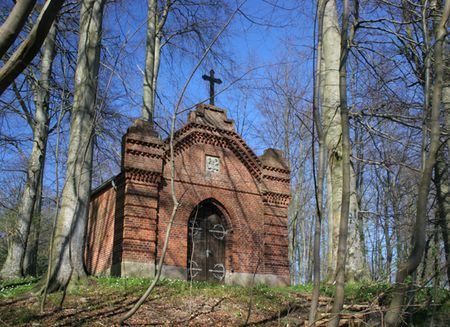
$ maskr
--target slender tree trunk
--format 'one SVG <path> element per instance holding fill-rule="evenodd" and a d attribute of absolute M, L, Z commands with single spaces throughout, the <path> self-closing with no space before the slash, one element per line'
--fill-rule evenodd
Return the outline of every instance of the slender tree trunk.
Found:
<path fill-rule="evenodd" d="M 384 215 L 384 220 L 382 224 L 385 241 L 386 251 L 386 275 L 388 283 L 392 283 L 391 282 L 392 262 L 393 254 L 389 229 L 389 210 L 388 195 L 390 191 L 387 186 L 384 189 L 383 203 Z M 390 185 L 390 174 L 388 170 L 387 175 L 387 184 Z"/>
<path fill-rule="evenodd" d="M 155 84 L 154 84 L 156 76 L 154 75 L 155 71 L 155 47 L 157 31 L 156 33 L 157 7 L 157 0 L 148 0 L 148 21 L 147 30 L 146 53 L 146 57 L 144 75 L 143 100 L 142 119 L 148 121 L 153 125 L 155 101 Z"/>
<path fill-rule="evenodd" d="M 414 228 L 413 242 L 413 248 L 406 262 L 402 264 L 397 272 L 392 299 L 387 313 L 385 319 L 387 326 L 396 326 L 399 322 L 399 320 L 407 287 L 406 278 L 415 272 L 422 259 L 425 243 L 425 238 L 427 207 L 427 203 L 432 173 L 435 164 L 437 151 L 439 147 L 440 125 L 439 121 L 444 70 L 443 50 L 444 46 L 444 39 L 446 35 L 446 25 L 450 12 L 450 1 L 446 1 L 445 6 L 442 11 L 442 16 L 435 28 L 436 40 L 434 46 L 434 67 L 435 75 L 432 92 L 431 113 L 430 130 L 431 138 L 428 155 L 426 158 L 421 177 L 418 190 L 418 196 L 416 206 L 416 220 Z"/>
<path fill-rule="evenodd" d="M 11 245 L 8 249 L 8 254 L 6 260 L 0 273 L 1 277 L 16 277 L 25 275 L 23 270 L 22 270 L 27 242 L 30 230 L 30 226 L 33 218 L 36 199 L 39 195 L 38 191 L 41 186 L 45 160 L 45 155 L 48 136 L 48 104 L 50 92 L 50 80 L 55 47 L 56 27 L 53 25 L 44 44 L 43 54 L 40 67 L 41 75 L 40 79 L 36 86 L 35 103 L 36 107 L 33 130 L 33 145 L 28 164 L 26 185 L 20 203 L 17 224 L 11 239 Z"/>
<path fill-rule="evenodd" d="M 339 324 L 339 314 L 342 309 L 344 301 L 345 273 L 347 250 L 348 222 L 350 213 L 350 201 L 351 167 L 350 158 L 351 152 L 349 126 L 349 111 L 347 103 L 347 68 L 348 46 L 349 7 L 348 0 L 344 0 L 343 5 L 341 40 L 341 53 L 339 71 L 339 84 L 340 106 L 342 133 L 342 174 L 343 182 L 342 186 L 341 215 L 339 227 L 339 238 L 336 271 L 336 291 L 332 308 L 332 315 L 328 324 L 329 327 L 337 327 Z"/>
<path fill-rule="evenodd" d="M 50 291 L 66 287 L 69 283 L 85 276 L 83 258 L 84 238 L 91 187 L 93 141 L 95 120 L 96 98 L 98 79 L 103 12 L 105 0 L 84 0 L 81 5 L 80 18 L 80 35 L 79 40 L 77 66 L 75 74 L 75 87 L 74 102 L 72 110 L 72 116 L 66 174 L 62 197 L 61 207 L 57 222 L 53 248 L 51 267 Z"/>
<path fill-rule="evenodd" d="M 320 0 L 317 5 L 317 21 L 318 31 L 317 35 L 316 66 L 313 94 L 313 114 L 314 126 L 316 127 L 318 139 L 318 148 L 319 154 L 317 168 L 317 181 L 315 178 L 315 192 L 316 208 L 313 253 L 313 287 L 311 303 L 309 314 L 309 326 L 315 326 L 318 304 L 320 293 L 321 266 L 320 253 L 320 248 L 322 224 L 324 208 L 323 202 L 324 198 L 324 187 L 326 153 L 325 136 L 322 127 L 319 108 L 320 90 L 320 75 L 322 56 L 323 15 L 328 0 Z M 312 148 L 314 152 L 314 134 L 312 138 L 313 142 Z M 313 155 L 313 164 L 315 159 Z"/>

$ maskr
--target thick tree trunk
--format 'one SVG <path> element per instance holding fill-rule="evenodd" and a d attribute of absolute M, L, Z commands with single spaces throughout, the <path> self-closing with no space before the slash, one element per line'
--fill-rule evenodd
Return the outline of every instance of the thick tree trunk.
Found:
<path fill-rule="evenodd" d="M 430 130 L 431 138 L 428 155 L 425 161 L 418 189 L 418 196 L 416 206 L 416 220 L 414 228 L 413 242 L 413 248 L 406 262 L 402 264 L 397 272 L 395 286 L 394 284 L 393 295 L 385 320 L 387 326 L 396 326 L 399 322 L 405 295 L 409 285 L 405 282 L 407 277 L 414 273 L 421 261 L 425 245 L 425 235 L 428 197 L 432 173 L 436 160 L 437 151 L 439 147 L 440 125 L 439 121 L 444 70 L 443 50 L 444 46 L 444 39 L 446 35 L 446 23 L 449 17 L 450 11 L 450 1 L 446 1 L 441 18 L 435 29 L 436 39 L 434 46 L 434 66 L 435 76 L 433 85 L 432 96 Z"/>
<path fill-rule="evenodd" d="M 449 242 L 450 220 L 450 189 L 448 184 L 449 178 L 448 170 L 449 168 L 444 154 L 445 146 L 442 146 L 442 149 L 438 152 L 437 157 L 435 168 L 435 174 L 434 178 L 437 192 L 438 216 L 439 223 L 442 231 L 442 237 L 444 245 L 444 248 L 447 265 L 447 269 L 446 269 L 448 281 L 450 282 L 450 246 Z M 447 151 L 450 151 L 448 148 Z"/>
<path fill-rule="evenodd" d="M 323 26 L 321 70 L 321 80 L 320 84 L 321 96 L 321 105 L 323 117 L 324 131 L 325 142 L 328 150 L 327 183 L 329 240 L 328 259 L 328 279 L 331 283 L 335 276 L 336 258 L 338 239 L 338 232 L 340 217 L 342 186 L 342 151 L 341 136 L 342 132 L 341 125 L 341 117 L 339 111 L 339 70 L 340 48 L 340 30 L 335 1 L 331 0 L 326 2 L 323 19 Z"/>
<path fill-rule="evenodd" d="M 15 79 L 30 63 L 39 51 L 64 1 L 65 0 L 47 0 L 45 3 L 36 23 L 26 38 L 20 46 L 8 60 L 0 70 L 0 96 L 6 89 Z"/>
<path fill-rule="evenodd" d="M 15 4 L 12 10 L 0 28 L 0 58 L 2 58 L 9 48 L 14 42 L 22 29 L 36 2 L 36 0 L 18 0 Z"/>
<path fill-rule="evenodd" d="M 450 245 L 449 241 L 450 223 L 450 199 L 449 176 L 449 159 L 445 160 L 445 147 L 447 151 L 447 158 L 450 158 L 450 137 L 448 137 L 446 144 L 439 152 L 435 169 L 437 193 L 438 197 L 438 203 L 439 219 L 442 231 L 442 235 L 447 265 L 447 275 L 448 281 L 450 284 Z M 449 43 L 445 42 L 444 54 L 445 60 L 444 83 L 442 91 L 442 99 L 444 111 L 444 122 L 447 133 L 450 133 L 450 68 Z"/>
<path fill-rule="evenodd" d="M 39 242 L 41 222 L 42 216 L 41 217 L 42 201 L 42 192 L 43 174 L 42 172 L 40 184 L 37 192 L 33 216 L 31 223 L 24 259 L 22 267 L 24 275 L 29 276 L 37 276 L 39 272 L 38 271 L 38 256 Z M 44 167 L 45 165 L 45 157 L 44 159 Z"/>
<path fill-rule="evenodd" d="M 62 200 L 60 212 L 58 217 L 53 245 L 49 291 L 53 291 L 65 287 L 69 284 L 85 276 L 83 260 L 83 253 L 88 209 L 91 187 L 92 159 L 96 102 L 96 97 L 100 56 L 100 44 L 101 40 L 103 12 L 105 0 L 84 0 L 81 5 L 80 18 L 80 30 L 77 65 L 75 75 L 75 90 L 70 135 L 65 182 L 62 194 Z"/>
<path fill-rule="evenodd" d="M 48 35 L 44 45 L 43 53 L 40 67 L 41 75 L 40 79 L 35 89 L 35 114 L 33 130 L 33 145 L 31 154 L 28 164 L 26 185 L 20 203 L 17 224 L 11 237 L 11 242 L 6 260 L 0 273 L 2 277 L 15 277 L 22 276 L 28 272 L 22 270 L 30 227 L 34 214 L 35 203 L 41 186 L 45 160 L 45 155 L 48 136 L 48 105 L 50 90 L 50 80 L 55 47 L 56 27 L 53 25 Z"/>
<path fill-rule="evenodd" d="M 320 89 L 321 93 L 325 142 L 328 149 L 327 184 L 328 228 L 328 245 L 327 280 L 331 283 L 335 280 L 336 270 L 339 232 L 340 227 L 343 180 L 343 166 L 341 113 L 339 112 L 340 100 L 339 88 L 340 84 L 339 72 L 341 51 L 340 46 L 341 39 L 339 23 L 335 0 L 328 0 L 324 11 L 322 48 L 321 81 Z M 349 240 L 353 241 L 350 247 L 352 251 L 348 259 L 348 269 L 350 279 L 358 279 L 366 274 L 365 269 L 362 244 L 357 224 L 358 210 L 358 203 L 356 195 L 356 179 L 352 177 L 350 189 L 351 199 L 350 206 L 351 218 L 351 227 Z"/>

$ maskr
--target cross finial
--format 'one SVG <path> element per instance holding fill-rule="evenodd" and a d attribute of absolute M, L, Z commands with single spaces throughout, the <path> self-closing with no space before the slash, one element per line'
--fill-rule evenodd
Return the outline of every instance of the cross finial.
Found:
<path fill-rule="evenodd" d="M 210 104 L 213 105 L 214 105 L 214 100 L 215 95 L 214 88 L 214 84 L 220 84 L 223 82 L 219 79 L 215 78 L 214 74 L 214 70 L 211 69 L 210 72 L 210 76 L 207 75 L 203 75 L 202 78 L 203 79 L 207 81 L 209 81 L 210 91 Z"/>

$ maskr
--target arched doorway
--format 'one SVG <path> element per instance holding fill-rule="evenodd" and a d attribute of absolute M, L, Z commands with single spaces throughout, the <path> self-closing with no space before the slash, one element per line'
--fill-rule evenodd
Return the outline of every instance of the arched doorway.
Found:
<path fill-rule="evenodd" d="M 207 202 L 199 205 L 195 208 L 190 218 L 188 226 L 188 258 L 187 262 L 188 280 L 216 282 L 224 282 L 226 269 L 225 262 L 226 234 L 227 236 L 225 220 L 219 209 L 211 203 Z"/>

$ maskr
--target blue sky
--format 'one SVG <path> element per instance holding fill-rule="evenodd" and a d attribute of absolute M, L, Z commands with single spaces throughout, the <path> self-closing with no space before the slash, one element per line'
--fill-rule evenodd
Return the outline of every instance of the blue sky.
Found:
<path fill-rule="evenodd" d="M 235 120 L 246 141 L 259 156 L 268 145 L 263 142 L 256 132 L 267 123 L 258 110 L 261 101 L 261 92 L 257 89 L 266 85 L 266 79 L 268 72 L 276 68 L 282 62 L 295 61 L 294 73 L 306 86 L 310 81 L 312 68 L 310 60 L 313 30 L 313 1 L 300 2 L 292 0 L 279 1 L 271 0 L 247 0 L 241 9 L 247 18 L 240 14 L 236 16 L 213 50 L 224 55 L 223 64 L 212 64 L 209 55 L 205 62 L 195 74 L 188 88 L 182 109 L 193 106 L 208 97 L 208 84 L 200 78 L 212 68 L 223 82 L 216 90 L 227 89 L 216 98 L 216 106 L 227 109 L 230 117 Z M 142 73 L 145 57 L 145 39 L 147 12 L 147 1 L 124 0 L 108 4 L 105 8 L 104 27 L 103 56 L 109 58 L 105 65 L 110 65 L 115 62 L 115 55 L 121 54 L 115 66 L 117 73 L 113 75 L 114 86 L 107 90 L 106 96 L 110 101 L 109 105 L 112 109 L 132 118 L 138 118 L 142 102 Z M 183 86 L 196 63 L 193 57 L 184 57 L 177 52 L 173 56 L 164 48 L 159 78 L 158 91 L 162 104 L 158 106 L 156 116 L 167 117 L 172 110 Z M 31 150 L 32 143 L 28 141 L 21 144 L 21 149 L 26 155 L 21 159 L 13 149 L 7 153 L 2 153 L 1 163 L 21 170 L 24 166 L 26 157 Z M 3 121 L 2 131 L 12 134 L 31 137 L 31 129 L 18 117 Z M 45 183 L 49 188 L 54 188 L 54 166 L 52 157 L 55 149 L 55 136 L 49 140 L 49 160 L 46 168 Z M 240 2 L 229 0 L 230 10 L 216 20 L 226 21 L 230 13 Z M 102 82 L 106 83 L 111 71 L 107 67 L 102 76 Z M 132 120 L 120 127 L 119 134 L 126 130 Z M 231 86 L 235 78 L 245 74 L 245 78 Z M 66 135 L 61 149 L 63 154 L 68 141 Z M 64 178 L 64 165 L 60 169 L 60 179 Z M 116 148 L 116 152 L 120 152 L 120 144 L 111 144 Z M 186 115 L 181 115 L 179 125 L 185 120 Z M 75 46 L 77 42 L 73 36 L 72 42 Z M 68 132 L 68 124 L 63 129 Z"/>
<path fill-rule="evenodd" d="M 217 52 L 223 50 L 233 61 L 233 72 L 225 71 L 231 67 L 226 63 L 220 66 L 208 63 L 209 57 L 196 73 L 186 92 L 185 107 L 189 107 L 208 97 L 208 85 L 200 77 L 212 68 L 223 82 L 217 89 L 219 91 L 224 88 L 228 89 L 217 97 L 215 105 L 228 109 L 230 115 L 236 115 L 237 108 L 242 102 L 242 83 L 237 83 L 230 87 L 230 83 L 234 82 L 233 77 L 242 75 L 249 71 L 253 71 L 244 77 L 243 83 L 257 87 L 264 83 L 263 78 L 267 70 L 283 61 L 289 60 L 298 61 L 299 52 L 306 57 L 312 47 L 313 1 L 304 1 L 301 6 L 298 1 L 273 1 L 249 0 L 243 5 L 242 10 L 248 18 L 240 14 L 236 16 L 222 37 L 219 45 L 213 47 Z M 126 81 L 134 94 L 125 107 L 127 112 L 136 118 L 139 114 L 142 91 L 142 75 L 145 53 L 146 1 L 130 2 L 125 1 L 120 4 L 106 8 L 105 27 L 115 33 L 119 30 L 123 34 L 132 36 L 127 47 L 128 54 L 125 59 L 127 63 L 134 71 L 126 74 Z M 158 91 L 166 106 L 168 111 L 178 97 L 181 89 L 195 64 L 193 58 L 174 58 L 175 66 L 168 63 L 169 52 L 164 48 L 158 87 Z M 250 124 L 258 121 L 258 113 L 256 109 L 258 92 L 249 91 L 246 98 Z M 306 79 L 312 74 L 311 61 L 305 60 L 299 62 L 298 73 Z M 249 136 L 246 141 L 258 151 L 259 145 Z M 234 2 L 230 1 L 230 7 L 235 8 Z M 220 17 L 222 21 L 228 17 Z M 156 116 L 164 114 L 156 112 Z"/>

